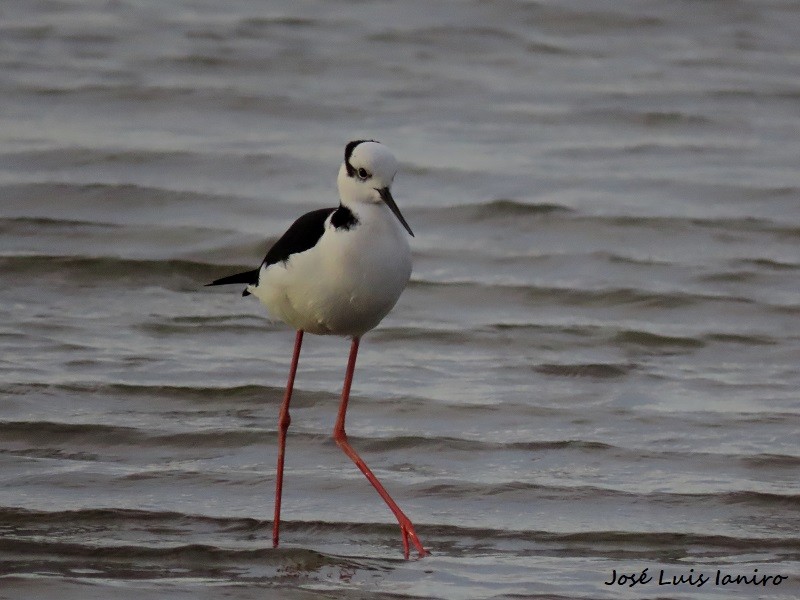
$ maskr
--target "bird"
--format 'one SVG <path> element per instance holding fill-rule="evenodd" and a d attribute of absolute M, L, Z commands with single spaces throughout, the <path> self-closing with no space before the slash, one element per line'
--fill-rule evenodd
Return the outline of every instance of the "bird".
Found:
<path fill-rule="evenodd" d="M 400 527 L 404 558 L 409 559 L 409 542 L 413 544 L 420 558 L 429 554 L 420 541 L 413 525 L 371 470 L 348 441 L 345 424 L 351 386 L 361 337 L 379 324 L 395 305 L 409 280 L 412 268 L 411 250 L 406 233 L 413 237 L 414 233 L 395 202 L 390 190 L 399 166 L 396 158 L 385 145 L 372 139 L 350 141 L 345 147 L 337 178 L 339 206 L 314 210 L 299 217 L 271 247 L 258 268 L 213 280 L 208 286 L 244 284 L 243 296 L 254 295 L 276 317 L 294 328 L 296 332 L 288 379 L 278 418 L 278 446 L 273 527 L 273 547 L 278 547 L 286 438 L 291 420 L 289 410 L 304 333 L 341 336 L 352 339 L 333 436 L 337 445 L 363 473 L 393 513 Z"/>

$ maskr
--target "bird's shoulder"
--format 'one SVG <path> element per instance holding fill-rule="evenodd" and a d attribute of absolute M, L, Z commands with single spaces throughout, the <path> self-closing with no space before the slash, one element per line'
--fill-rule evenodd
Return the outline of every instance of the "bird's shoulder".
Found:
<path fill-rule="evenodd" d="M 296 219 L 286 231 L 273 245 L 266 254 L 263 262 L 264 266 L 286 261 L 293 254 L 303 252 L 313 247 L 324 233 L 325 223 L 330 214 L 334 212 L 336 208 L 324 208 L 308 212 Z"/>
<path fill-rule="evenodd" d="M 337 207 L 318 209 L 304 214 L 296 220 L 269 250 L 262 263 L 265 267 L 274 264 L 287 261 L 291 255 L 304 252 L 314 247 L 325 232 L 325 224 L 330 216 L 332 227 L 338 230 L 348 230 L 358 224 L 358 220 L 353 212 L 342 204 Z"/>

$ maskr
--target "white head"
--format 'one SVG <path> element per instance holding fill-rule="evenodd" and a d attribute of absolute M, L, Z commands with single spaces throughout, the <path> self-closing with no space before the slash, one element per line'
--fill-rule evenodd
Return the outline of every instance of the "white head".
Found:
<path fill-rule="evenodd" d="M 354 208 L 357 203 L 385 203 L 409 233 L 414 235 L 410 227 L 403 217 L 392 196 L 390 188 L 397 171 L 397 161 L 392 153 L 383 145 L 373 140 L 358 140 L 349 142 L 346 146 L 344 160 L 339 170 L 337 181 L 341 202 Z"/>

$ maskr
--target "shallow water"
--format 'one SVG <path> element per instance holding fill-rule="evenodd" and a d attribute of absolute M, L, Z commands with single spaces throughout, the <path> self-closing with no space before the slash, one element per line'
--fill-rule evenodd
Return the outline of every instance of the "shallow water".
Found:
<path fill-rule="evenodd" d="M 539 2 L 193 2 L 41 0 L 5 2 L 0 9 L 0 341 L 0 598 L 323 598 L 797 598 L 800 594 L 800 369 L 800 41 L 800 9 L 792 2 Z M 270 540 L 277 414 L 294 335 L 237 290 L 202 288 L 211 279 L 255 265 L 293 218 L 307 210 L 336 204 L 335 175 L 346 141 L 366 137 L 386 142 L 401 160 L 394 195 L 415 232 L 413 279 L 392 314 L 363 341 L 348 419 L 349 437 L 411 518 L 432 557 L 402 561 L 399 532 L 384 504 L 330 438 L 347 352 L 346 340 L 307 336 L 299 369 L 287 457 L 282 548 L 273 551 Z M 779 585 L 717 584 L 715 573 L 789 577 Z M 646 570 L 656 578 L 633 587 L 606 584 L 613 575 Z M 662 577 L 709 575 L 708 584 L 658 585 Z"/>

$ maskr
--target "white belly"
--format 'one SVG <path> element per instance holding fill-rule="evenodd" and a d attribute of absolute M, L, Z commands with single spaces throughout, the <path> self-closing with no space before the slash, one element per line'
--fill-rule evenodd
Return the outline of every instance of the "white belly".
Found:
<path fill-rule="evenodd" d="M 248 289 L 264 303 L 272 315 L 286 322 L 294 328 L 317 334 L 360 336 L 375 327 L 392 309 L 409 280 L 412 266 L 410 249 L 404 232 L 388 210 L 371 215 L 366 214 L 360 223 L 350 231 L 328 228 L 315 246 L 304 252 L 291 255 L 287 262 L 274 264 L 262 270 L 258 286 Z M 368 207 L 373 211 L 383 211 L 384 206 Z"/>

